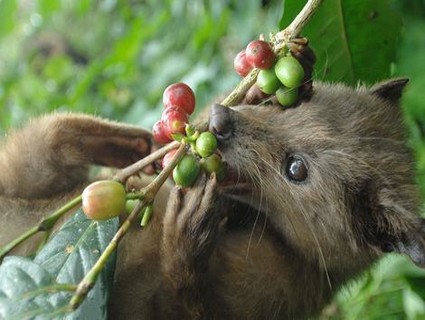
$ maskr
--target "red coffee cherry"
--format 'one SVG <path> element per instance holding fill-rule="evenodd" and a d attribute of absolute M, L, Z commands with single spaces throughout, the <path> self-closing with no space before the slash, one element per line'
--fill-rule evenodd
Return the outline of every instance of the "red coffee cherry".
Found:
<path fill-rule="evenodd" d="M 272 67 L 276 59 L 273 51 L 269 43 L 265 41 L 261 40 L 256 40 L 249 43 L 246 49 L 246 58 L 248 62 L 254 67 L 261 69 L 268 69 Z"/>
<path fill-rule="evenodd" d="M 152 130 L 152 134 L 154 141 L 160 144 L 165 144 L 170 142 L 171 140 L 167 135 L 162 121 L 160 120 L 158 120 L 154 125 Z"/>
<path fill-rule="evenodd" d="M 190 87 L 184 83 L 174 83 L 166 88 L 163 94 L 163 103 L 165 108 L 168 108 L 172 106 L 177 106 L 183 109 L 186 113 L 190 115 L 194 111 L 195 105 L 195 97 L 194 93 Z"/>
<path fill-rule="evenodd" d="M 177 150 L 175 150 L 177 149 L 169 151 L 163 158 L 162 161 L 162 168 L 163 168 L 167 167 L 169 163 L 170 163 L 174 156 Z"/>
<path fill-rule="evenodd" d="M 172 138 L 172 134 L 179 133 L 185 135 L 185 127 L 188 122 L 188 114 L 183 109 L 178 106 L 171 106 L 165 109 L 161 117 L 161 121 L 163 122 L 163 126 L 166 137 Z"/>
<path fill-rule="evenodd" d="M 235 70 L 240 76 L 245 77 L 253 68 L 251 64 L 249 63 L 248 62 L 246 58 L 246 52 L 247 51 L 243 50 L 237 54 L 234 60 L 234 68 Z"/>

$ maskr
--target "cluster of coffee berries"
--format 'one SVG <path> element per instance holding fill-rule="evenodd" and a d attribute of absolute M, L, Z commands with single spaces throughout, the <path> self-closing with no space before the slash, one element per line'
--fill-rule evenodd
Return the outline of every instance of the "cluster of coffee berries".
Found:
<path fill-rule="evenodd" d="M 160 120 L 155 123 L 152 131 L 154 140 L 158 143 L 163 144 L 174 140 L 187 142 L 191 147 L 173 170 L 173 178 L 176 184 L 183 187 L 188 187 L 193 184 L 202 169 L 208 174 L 215 172 L 219 180 L 224 174 L 224 165 L 220 157 L 215 153 L 217 146 L 217 139 L 210 131 L 200 133 L 193 128 L 189 123 L 189 116 L 194 111 L 195 105 L 195 96 L 191 88 L 183 83 L 177 83 L 171 85 L 164 90 L 163 99 L 164 110 Z M 162 162 L 163 169 L 169 164 L 175 153 L 175 149 L 165 155 Z"/>
<path fill-rule="evenodd" d="M 244 77 L 254 68 L 263 69 L 267 69 L 271 68 L 274 64 L 276 59 L 275 55 L 269 43 L 265 41 L 261 40 L 256 40 L 249 43 L 245 49 L 238 53 L 234 60 L 234 69 L 240 76 Z"/>
<path fill-rule="evenodd" d="M 163 100 L 164 110 L 160 120 L 155 123 L 152 130 L 153 138 L 158 144 L 163 144 L 170 142 L 174 139 L 173 136 L 185 134 L 185 129 L 186 125 L 189 121 L 189 115 L 193 113 L 195 106 L 195 96 L 191 88 L 187 85 L 183 83 L 175 83 L 166 88 L 163 94 Z"/>
<path fill-rule="evenodd" d="M 216 173 L 217 179 L 221 180 L 224 176 L 225 172 L 225 167 L 220 156 L 215 153 L 217 146 L 217 138 L 210 132 L 206 131 L 201 133 L 196 132 L 191 136 L 187 136 L 186 141 L 190 143 L 191 148 L 183 157 L 174 169 L 173 172 L 173 178 L 176 184 L 183 187 L 190 187 L 194 182 L 202 169 L 208 174 Z M 163 159 L 162 166 L 166 167 L 176 151 L 173 150 L 166 155 Z"/>
<path fill-rule="evenodd" d="M 281 58 L 277 59 L 269 42 L 261 40 L 256 40 L 249 43 L 245 50 L 239 52 L 234 61 L 234 67 L 236 72 L 244 78 L 253 68 L 261 69 L 257 77 L 256 83 L 260 90 L 266 94 L 275 94 L 277 100 L 282 106 L 286 107 L 295 103 L 298 97 L 298 87 L 300 87 L 304 78 L 304 69 L 298 60 L 292 56 L 288 50 Z"/>
<path fill-rule="evenodd" d="M 172 176 L 176 184 L 185 187 L 190 187 L 195 181 L 202 169 L 208 174 L 216 173 L 217 179 L 223 179 L 225 172 L 225 167 L 220 157 L 215 153 L 217 148 L 217 138 L 210 132 L 198 132 L 189 123 L 189 115 L 193 113 L 195 106 L 195 97 L 191 88 L 183 83 L 176 83 L 166 88 L 163 95 L 164 111 L 160 120 L 153 127 L 153 138 L 157 143 L 164 144 L 175 140 L 187 143 L 190 147 L 173 170 Z M 117 216 L 125 212 L 131 212 L 135 205 L 135 201 L 126 199 L 126 191 L 122 184 L 113 180 L 105 180 L 95 182 L 86 187 L 82 194 L 82 209 L 88 218 L 96 220 L 106 220 Z M 148 205 L 145 209 L 142 216 L 141 225 L 146 226 L 153 212 L 152 205 Z M 162 166 L 167 167 L 177 150 L 172 150 L 163 157 Z"/>

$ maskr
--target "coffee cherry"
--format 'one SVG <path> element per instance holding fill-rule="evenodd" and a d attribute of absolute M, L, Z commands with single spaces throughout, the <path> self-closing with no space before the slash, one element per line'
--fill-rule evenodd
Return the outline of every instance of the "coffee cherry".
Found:
<path fill-rule="evenodd" d="M 138 200 L 136 199 L 130 199 L 126 201 L 125 210 L 126 213 L 129 214 L 134 210 L 138 202 Z"/>
<path fill-rule="evenodd" d="M 280 87 L 276 92 L 276 97 L 280 105 L 287 107 L 295 103 L 298 97 L 298 89 L 296 88 L 289 89 L 291 88 Z"/>
<path fill-rule="evenodd" d="M 179 133 L 185 135 L 185 127 L 188 122 L 188 114 L 181 108 L 177 106 L 171 106 L 165 109 L 161 117 L 161 120 L 163 123 L 164 132 L 167 137 L 172 138 L 172 134 Z"/>
<path fill-rule="evenodd" d="M 200 163 L 203 170 L 209 174 L 215 173 L 218 180 L 222 180 L 225 176 L 225 166 L 221 158 L 216 154 L 212 154 L 212 155 L 206 158 L 201 159 Z"/>
<path fill-rule="evenodd" d="M 198 176 L 200 169 L 199 163 L 194 155 L 190 154 L 186 154 L 180 161 L 174 169 L 173 172 L 173 178 L 176 184 L 182 187 L 190 187 L 195 181 Z"/>
<path fill-rule="evenodd" d="M 261 69 L 268 69 L 272 67 L 275 61 L 275 56 L 273 51 L 269 43 L 265 41 L 261 40 L 256 40 L 249 43 L 246 49 L 246 61 L 254 67 Z"/>
<path fill-rule="evenodd" d="M 247 51 L 243 50 L 237 54 L 234 60 L 234 68 L 235 70 L 240 76 L 245 77 L 253 68 L 251 64 L 249 64 L 246 58 L 246 52 Z"/>
<path fill-rule="evenodd" d="M 101 180 L 103 181 L 98 181 L 91 184 L 85 188 L 82 194 L 82 205 L 83 211 L 88 218 L 96 220 L 106 220 L 110 218 L 115 217 L 124 212 L 126 207 L 126 193 L 123 185 L 118 182 L 111 180 Z"/>
<path fill-rule="evenodd" d="M 167 135 L 162 121 L 160 120 L 158 120 L 154 125 L 152 130 L 152 134 L 154 141 L 160 144 L 165 144 L 170 142 L 171 140 Z"/>
<path fill-rule="evenodd" d="M 186 113 L 190 115 L 194 111 L 195 105 L 195 97 L 194 93 L 191 88 L 187 85 L 183 83 L 176 83 L 171 85 L 166 88 L 163 94 L 163 103 L 165 108 L 168 108 L 172 106 L 177 106 L 183 109 Z"/>
<path fill-rule="evenodd" d="M 217 140 L 215 136 L 211 132 L 205 131 L 207 132 L 202 132 L 196 141 L 196 151 L 200 156 L 204 158 L 210 156 L 216 150 L 217 146 Z"/>
<path fill-rule="evenodd" d="M 304 76 L 304 70 L 302 66 L 297 59 L 291 56 L 285 56 L 278 60 L 275 66 L 275 71 L 276 75 L 283 85 L 289 88 L 295 88 L 299 87 L 302 83 Z"/>
<path fill-rule="evenodd" d="M 270 69 L 260 71 L 257 77 L 256 83 L 260 90 L 265 93 L 267 94 L 271 94 L 275 93 L 277 89 L 281 86 L 281 84 L 275 73 L 274 69 L 270 67 Z"/>
<path fill-rule="evenodd" d="M 163 168 L 167 167 L 173 158 L 177 150 L 175 150 L 177 149 L 169 151 L 163 158 L 162 161 L 162 168 Z"/>

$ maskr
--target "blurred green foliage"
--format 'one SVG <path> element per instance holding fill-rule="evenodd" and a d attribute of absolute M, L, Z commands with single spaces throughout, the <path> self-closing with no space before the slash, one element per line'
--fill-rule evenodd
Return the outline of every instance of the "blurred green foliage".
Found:
<path fill-rule="evenodd" d="M 19 124 L 24 120 L 37 114 L 54 110 L 92 113 L 149 127 L 159 118 L 161 96 L 164 89 L 170 83 L 184 81 L 195 90 L 199 107 L 209 103 L 219 94 L 229 90 L 237 83 L 238 78 L 232 70 L 233 56 L 256 35 L 277 30 L 277 22 L 282 12 L 280 0 L 263 7 L 260 1 L 215 0 L 207 1 L 193 1 L 149 0 L 124 2 L 111 0 L 101 1 L 63 1 L 50 0 L 24 1 L 2 0 L 0 4 L 0 130 Z"/>
<path fill-rule="evenodd" d="M 282 1 L 239 0 L 143 0 L 123 1 L 109 0 L 99 1 L 47 0 L 0 0 L 0 133 L 38 114 L 54 111 L 85 112 L 149 127 L 158 119 L 162 109 L 161 100 L 163 89 L 172 82 L 185 81 L 196 91 L 198 108 L 212 102 L 214 98 L 232 89 L 239 80 L 232 67 L 233 57 L 252 39 L 263 33 L 277 31 L 282 12 Z M 325 311 L 323 319 L 425 319 L 425 274 L 403 257 L 390 256 L 378 264 L 373 270 L 341 291 L 333 303 Z M 391 0 L 397 7 L 403 21 L 403 30 L 395 53 L 398 58 L 392 65 L 392 74 L 411 77 L 403 102 L 411 143 L 417 156 L 418 180 L 425 196 L 425 94 L 425 0 Z M 370 60 L 376 59 L 373 48 L 370 52 Z"/>

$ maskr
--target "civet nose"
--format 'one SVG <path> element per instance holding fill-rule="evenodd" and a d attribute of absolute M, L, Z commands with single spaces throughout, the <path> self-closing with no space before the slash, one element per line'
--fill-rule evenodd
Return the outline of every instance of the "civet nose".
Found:
<path fill-rule="evenodd" d="M 209 125 L 209 130 L 216 135 L 219 140 L 224 140 L 228 139 L 231 135 L 233 130 L 233 125 L 232 116 L 235 111 L 228 107 L 223 106 L 219 104 L 214 104 L 211 108 L 210 112 Z"/>

